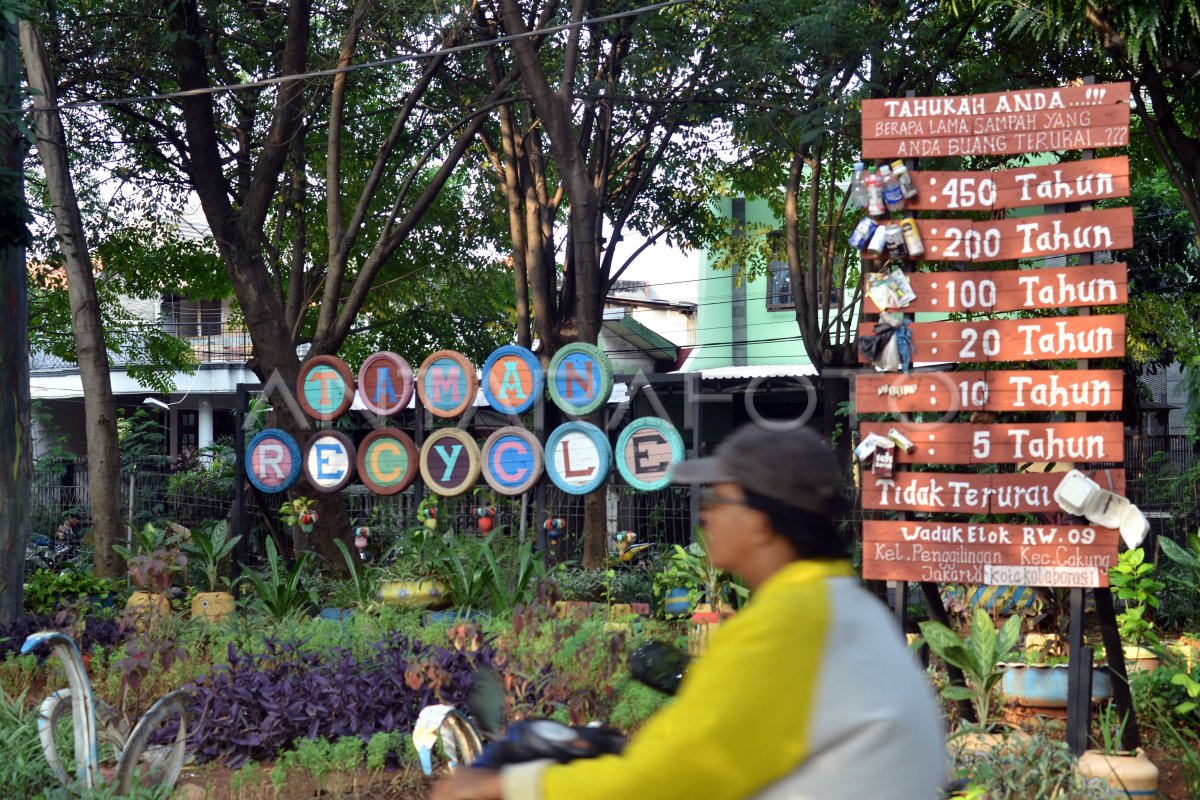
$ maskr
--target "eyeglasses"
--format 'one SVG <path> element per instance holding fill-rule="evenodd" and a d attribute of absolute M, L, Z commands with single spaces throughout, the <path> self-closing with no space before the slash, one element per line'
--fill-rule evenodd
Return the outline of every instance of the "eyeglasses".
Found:
<path fill-rule="evenodd" d="M 716 491 L 709 487 L 704 487 L 700 489 L 699 500 L 701 506 L 726 505 L 734 505 L 750 507 L 751 503 L 745 499 L 735 498 L 724 496 L 716 493 Z"/>

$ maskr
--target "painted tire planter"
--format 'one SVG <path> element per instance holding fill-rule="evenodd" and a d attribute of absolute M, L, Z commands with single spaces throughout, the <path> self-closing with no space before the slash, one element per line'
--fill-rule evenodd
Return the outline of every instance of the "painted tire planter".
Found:
<path fill-rule="evenodd" d="M 303 463 L 305 476 L 312 488 L 319 492 L 330 493 L 339 491 L 352 481 L 356 474 L 356 454 L 354 445 L 346 435 L 338 431 L 325 430 L 315 433 L 306 443 Z"/>
<path fill-rule="evenodd" d="M 298 444 L 287 432 L 276 428 L 267 428 L 255 435 L 247 445 L 244 463 L 247 479 L 262 492 L 270 494 L 284 492 L 298 480 L 303 465 Z"/>
<path fill-rule="evenodd" d="M 664 596 L 663 607 L 664 614 L 671 616 L 686 616 L 691 610 L 691 602 L 688 589 L 680 587 L 668 590 Z"/>
<path fill-rule="evenodd" d="M 654 491 L 668 486 L 673 467 L 685 458 L 685 446 L 681 435 L 670 423 L 655 417 L 644 417 L 633 421 L 619 435 L 615 449 L 615 460 L 618 471 L 630 486 L 641 491 Z"/>
<path fill-rule="evenodd" d="M 445 585 L 434 579 L 381 581 L 378 593 L 379 600 L 384 604 L 422 606 L 432 609 L 441 609 L 450 605 Z"/>
<path fill-rule="evenodd" d="M 378 415 L 385 416 L 395 414 L 406 408 L 414 393 L 414 374 L 412 368 L 404 358 L 394 352 L 381 351 L 368 356 L 359 369 L 358 378 L 358 395 L 367 409 Z"/>
<path fill-rule="evenodd" d="M 1068 667 L 1064 664 L 1052 665 L 1030 665 L 1018 663 L 1005 664 L 1001 683 L 1002 691 L 1009 703 L 1020 706 L 1048 708 L 1067 708 Z M 1092 683 L 1092 701 L 1107 699 L 1112 696 L 1112 679 L 1107 669 L 1094 668 Z"/>
<path fill-rule="evenodd" d="M 169 617 L 171 613 L 170 602 L 166 596 L 158 593 L 142 591 L 135 591 L 128 597 L 125 609 L 133 614 L 135 630 L 144 630 L 149 624 Z"/>
<path fill-rule="evenodd" d="M 606 435 L 596 426 L 582 421 L 572 421 L 559 426 L 548 437 L 545 448 L 546 456 L 546 471 L 552 482 L 566 493 L 576 495 L 588 494 L 604 484 L 611 469 L 613 452 Z"/>
<path fill-rule="evenodd" d="M 498 412 L 510 414 L 521 414 L 533 407 L 544 391 L 545 375 L 537 356 L 526 348 L 515 345 L 506 345 L 498 348 L 490 354 L 482 369 L 482 391 L 489 405 Z"/>
<path fill-rule="evenodd" d="M 551 398 L 558 407 L 569 414 L 581 416 L 596 410 L 607 402 L 613 389 L 613 372 L 611 364 L 607 357 L 597 346 L 586 343 L 576 342 L 564 346 L 555 355 L 549 367 L 548 385 Z"/>
<path fill-rule="evenodd" d="M 442 418 L 452 418 L 461 415 L 473 404 L 479 389 L 479 382 L 474 365 L 462 354 L 449 350 L 439 350 L 429 355 L 423 362 L 418 373 L 416 390 L 421 402 L 431 415 Z"/>
<path fill-rule="evenodd" d="M 225 592 L 205 592 L 196 594 L 193 598 L 191 606 L 191 614 L 193 620 L 201 619 L 216 622 L 233 613 L 235 609 L 235 600 L 232 594 Z"/>
<path fill-rule="evenodd" d="M 540 479 L 544 470 L 544 452 L 541 444 L 532 432 L 518 426 L 509 426 L 498 429 L 488 437 L 481 450 L 482 471 L 486 482 L 497 493 L 508 496 L 517 496 L 532 489 Z"/>
<path fill-rule="evenodd" d="M 341 621 L 350 618 L 354 612 L 350 609 L 335 607 L 324 607 L 320 609 L 319 618 L 332 621 Z"/>
<path fill-rule="evenodd" d="M 456 428 L 443 428 L 432 432 L 421 447 L 419 462 L 421 475 L 430 491 L 441 496 L 457 496 L 467 491 L 476 484 L 480 471 L 480 450 L 474 439 L 464 431 Z"/>
<path fill-rule="evenodd" d="M 419 454 L 411 438 L 403 431 L 393 428 L 383 428 L 371 432 L 362 440 L 357 450 L 356 465 L 360 481 L 373 493 L 387 496 L 401 493 L 410 486 L 419 473 Z"/>
<path fill-rule="evenodd" d="M 1109 755 L 1097 750 L 1087 750 L 1078 759 L 1077 770 L 1091 791 L 1091 796 L 1125 800 L 1152 800 L 1158 796 L 1159 770 L 1140 748 L 1131 753 Z M 1106 786 L 1108 793 L 1101 793 Z"/>
<path fill-rule="evenodd" d="M 322 421 L 332 421 L 344 414 L 351 406 L 355 392 L 355 378 L 348 365 L 340 358 L 330 355 L 320 355 L 307 360 L 301 367 L 296 386 L 297 401 L 305 413 L 314 419 Z"/>

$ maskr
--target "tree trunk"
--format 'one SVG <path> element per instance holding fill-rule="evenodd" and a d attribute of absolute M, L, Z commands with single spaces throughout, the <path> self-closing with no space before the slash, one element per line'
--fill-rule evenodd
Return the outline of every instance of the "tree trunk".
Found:
<path fill-rule="evenodd" d="M 121 507 L 120 462 L 115 407 L 98 298 L 82 220 L 69 169 L 64 132 L 56 105 L 56 91 L 41 37 L 31 22 L 20 22 L 20 38 L 30 85 L 35 91 L 33 102 L 37 131 L 38 152 L 44 165 L 55 224 L 64 261 L 80 377 L 84 393 L 85 426 L 89 472 L 89 515 L 95 550 L 95 574 L 101 577 L 119 577 L 125 569 L 111 545 L 120 539 L 122 522 Z"/>
<path fill-rule="evenodd" d="M 0 313 L 4 313 L 4 331 L 0 338 L 0 511 L 0 625 L 10 622 L 22 612 L 24 555 L 30 520 L 31 438 L 27 290 L 27 280 L 24 250 L 30 238 L 26 224 L 28 215 L 24 201 L 22 137 L 15 124 L 19 118 L 16 113 L 0 115 L 0 245 Z M 17 91 L 20 81 L 20 63 L 17 32 L 11 22 L 0 19 L 0 108 L 17 111 L 22 105 Z"/>

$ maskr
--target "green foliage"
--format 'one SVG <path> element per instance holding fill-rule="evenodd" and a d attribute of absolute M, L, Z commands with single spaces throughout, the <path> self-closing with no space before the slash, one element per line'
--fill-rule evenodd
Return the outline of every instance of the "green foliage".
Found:
<path fill-rule="evenodd" d="M 1173 561 L 1189 569 L 1191 574 L 1169 575 L 1168 580 L 1179 583 L 1196 592 L 1200 592 L 1200 532 L 1187 535 L 1187 549 L 1185 549 L 1166 536 L 1159 537 L 1157 541 L 1164 555 Z"/>
<path fill-rule="evenodd" d="M 368 565 L 361 564 L 356 555 L 351 553 L 350 549 L 342 539 L 338 538 L 334 543 L 341 553 L 347 568 L 347 578 L 339 583 L 345 588 L 338 594 L 351 602 L 350 604 L 362 610 L 373 608 L 376 604 L 378 588 L 376 584 L 378 570 Z"/>
<path fill-rule="evenodd" d="M 238 579 L 237 584 L 248 583 L 251 589 L 255 607 L 272 620 L 283 621 L 308 611 L 317 601 L 316 593 L 311 584 L 313 577 L 313 552 L 299 553 L 289 570 L 280 555 L 272 538 L 267 538 L 265 547 L 266 551 L 267 568 L 264 574 L 249 572 Z"/>
<path fill-rule="evenodd" d="M 1119 553 L 1118 563 L 1109 570 L 1110 583 L 1118 598 L 1125 601 L 1125 607 L 1117 616 L 1118 627 L 1122 639 L 1133 646 L 1147 643 L 1152 646 L 1157 644 L 1158 638 L 1154 630 L 1153 611 L 1161 605 L 1157 595 L 1164 585 L 1152 577 L 1156 567 L 1145 560 L 1144 549 L 1138 548 Z"/>
<path fill-rule="evenodd" d="M 962 748 L 957 751 L 953 777 L 970 781 L 970 791 L 962 797 L 992 800 L 1027 800 L 1034 797 L 1040 800 L 1091 800 L 1094 796 L 1087 788 L 1075 769 L 1075 759 L 1064 741 L 1049 738 L 1044 732 L 1037 732 L 1028 737 L 1008 736 L 1004 741 L 989 749 Z"/>
<path fill-rule="evenodd" d="M 662 569 L 654 580 L 654 594 L 661 602 L 667 591 L 673 588 L 686 588 L 689 592 L 689 601 L 694 604 L 702 599 L 714 605 L 732 600 L 734 596 L 743 601 L 749 596 L 749 590 L 728 573 L 714 566 L 709 558 L 703 532 L 698 529 L 695 533 L 696 540 L 685 547 L 675 544 L 664 560 Z"/>
<path fill-rule="evenodd" d="M 238 536 L 229 536 L 229 527 L 226 521 L 213 521 L 202 528 L 192 531 L 190 539 L 182 544 L 182 550 L 190 557 L 192 565 L 198 568 L 205 580 L 207 591 L 212 592 L 218 591 L 221 585 L 220 574 L 223 562 L 227 560 L 242 537 Z"/>
<path fill-rule="evenodd" d="M 484 538 L 469 536 L 446 537 L 434 532 L 419 529 L 414 535 L 422 539 L 423 558 L 431 575 L 445 584 L 452 605 L 459 609 L 471 609 L 507 613 L 515 606 L 528 600 L 536 583 L 546 574 L 543 556 L 535 551 L 532 537 L 518 544 L 502 563 L 497 557 L 496 548 L 510 546 L 511 536 L 498 529 Z"/>
<path fill-rule="evenodd" d="M 608 724 L 620 730 L 630 733 L 639 727 L 670 700 L 667 696 L 631 679 L 625 679 L 619 683 L 616 689 L 616 701 L 607 719 Z"/>
<path fill-rule="evenodd" d="M 63 604 L 79 603 L 95 595 L 100 601 L 119 594 L 124 588 L 121 582 L 111 579 L 95 577 L 91 572 L 68 570 L 57 572 L 40 569 L 29 576 L 24 586 L 24 607 L 28 613 L 53 615 Z"/>
<path fill-rule="evenodd" d="M 416 762 L 416 753 L 410 736 L 400 731 L 385 732 L 378 732 L 372 735 L 366 746 L 366 767 L 371 770 L 379 770 L 385 768 L 393 758 L 398 759 L 401 764 L 406 766 Z"/>
<path fill-rule="evenodd" d="M 57 783 L 41 749 L 38 733 L 36 708 L 27 699 L 23 693 L 14 697 L 9 695 L 4 687 L 0 685 L 0 751 L 5 755 L 0 760 L 0 784 L 6 797 L 37 797 Z"/>
<path fill-rule="evenodd" d="M 1002 677 L 1001 665 L 1015 648 L 1020 635 L 1021 620 L 1019 616 L 1008 617 L 998 632 L 986 610 L 977 608 L 973 614 L 970 633 L 964 639 L 947 626 L 935 621 L 924 621 L 919 624 L 920 631 L 931 651 L 945 662 L 962 670 L 969 686 L 961 687 L 947 684 L 941 691 L 950 700 L 970 700 L 974 706 L 979 726 L 986 731 L 991 723 L 990 711 L 993 694 Z"/>

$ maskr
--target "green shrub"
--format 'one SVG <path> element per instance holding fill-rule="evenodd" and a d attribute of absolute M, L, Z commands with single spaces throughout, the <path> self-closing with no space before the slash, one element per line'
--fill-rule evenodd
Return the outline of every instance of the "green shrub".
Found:
<path fill-rule="evenodd" d="M 91 572 L 68 570 L 60 572 L 40 569 L 29 576 L 24 588 L 24 606 L 28 613 L 52 615 L 63 605 L 77 604 L 95 595 L 100 600 L 118 595 L 125 588 L 123 583 L 112 579 L 96 578 Z"/>

